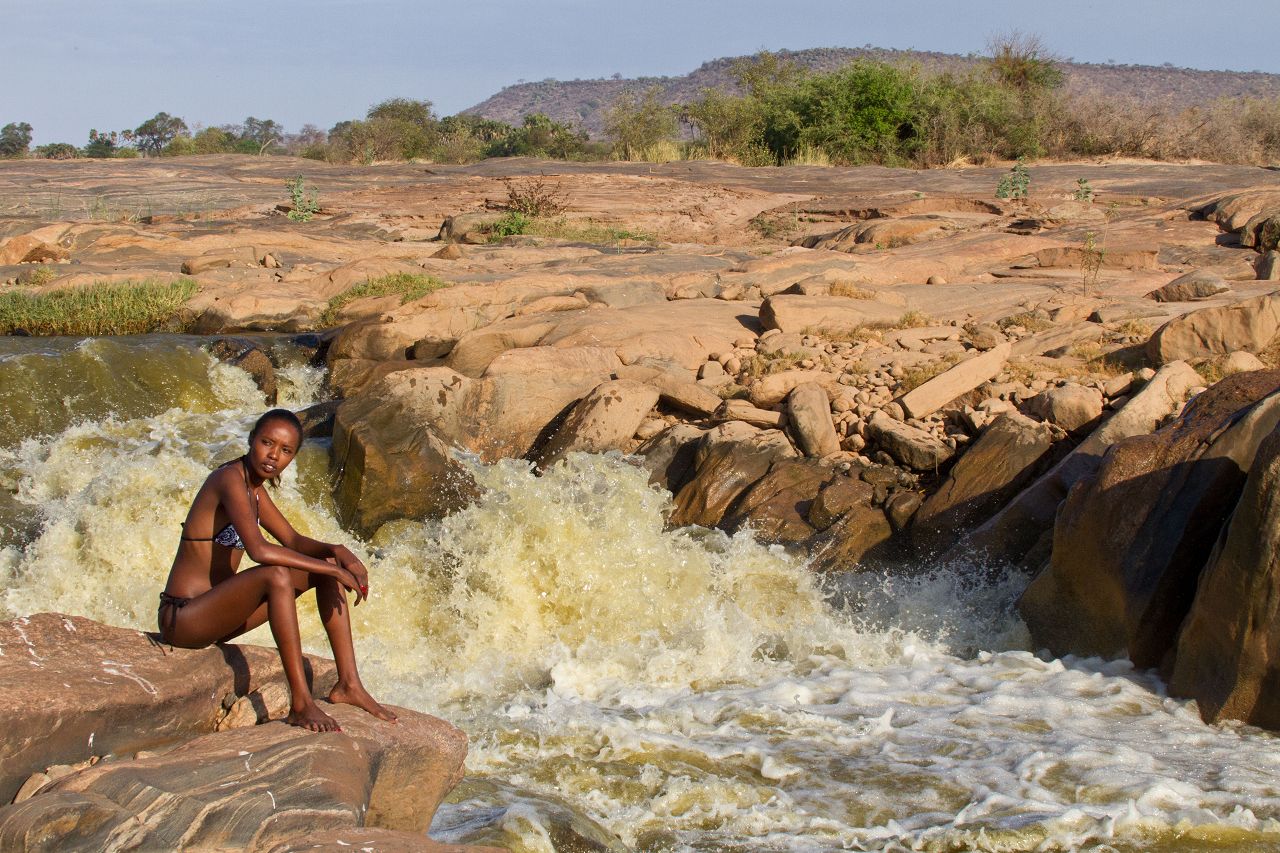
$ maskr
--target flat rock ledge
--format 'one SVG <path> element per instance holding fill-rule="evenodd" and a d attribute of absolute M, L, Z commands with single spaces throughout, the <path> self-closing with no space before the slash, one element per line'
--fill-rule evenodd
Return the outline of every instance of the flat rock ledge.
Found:
<path fill-rule="evenodd" d="M 467 736 L 443 720 L 400 708 L 398 724 L 386 724 L 351 706 L 325 706 L 343 731 L 315 735 L 278 720 L 287 695 L 275 650 L 250 646 L 223 645 L 201 650 L 171 649 L 144 632 L 107 626 L 82 618 L 45 612 L 0 625 L 0 784 L 10 805 L 0 808 L 0 850 L 221 850 L 276 851 L 373 847 L 379 850 L 484 850 L 433 843 L 425 834 L 439 804 L 462 777 Z M 308 658 L 313 692 L 323 696 L 334 681 L 332 662 Z"/>

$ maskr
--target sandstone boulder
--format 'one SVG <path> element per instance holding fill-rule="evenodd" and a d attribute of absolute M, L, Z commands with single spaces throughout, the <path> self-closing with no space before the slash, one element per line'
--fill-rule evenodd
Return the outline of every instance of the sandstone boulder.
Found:
<path fill-rule="evenodd" d="M 567 418 L 553 433 L 538 454 L 538 463 L 544 467 L 551 466 L 571 452 L 601 452 L 623 448 L 633 438 L 640 423 L 658 402 L 659 392 L 650 386 L 630 380 L 612 380 L 601 384 L 574 405 Z"/>
<path fill-rule="evenodd" d="M 911 523 L 912 542 L 924 553 L 938 553 L 949 547 L 967 531 L 982 523 L 1030 481 L 1053 444 L 1053 436 L 1048 426 L 1014 412 L 998 415 L 960 458 L 938 490 L 928 497 L 915 513 Z"/>
<path fill-rule="evenodd" d="M 1148 293 L 1147 297 L 1159 302 L 1181 302 L 1198 300 L 1229 292 L 1230 288 L 1220 274 L 1206 270 L 1195 270 L 1174 279 L 1167 284 Z"/>
<path fill-rule="evenodd" d="M 875 486 L 852 477 L 836 477 L 820 494 L 811 509 L 811 515 L 831 515 L 838 511 L 840 517 L 808 541 L 807 547 L 811 556 L 810 569 L 820 572 L 855 571 L 865 558 L 890 542 L 893 529 L 884 511 L 875 501 Z"/>
<path fill-rule="evenodd" d="M 333 463 L 338 475 L 334 496 L 343 522 L 369 533 L 392 518 L 439 517 L 465 504 L 473 496 L 471 480 L 455 456 L 454 450 L 472 451 L 488 462 L 504 457 L 527 458 L 537 446 L 549 424 L 609 376 L 590 372 L 545 375 L 505 374 L 473 380 L 442 367 L 405 369 L 385 376 L 339 406 L 334 428 Z"/>
<path fill-rule="evenodd" d="M 852 333 L 864 327 L 889 326 L 897 323 L 905 312 L 902 306 L 878 301 L 832 296 L 824 297 L 789 295 L 777 295 L 766 298 L 760 310 L 760 322 L 765 329 L 778 329 L 784 332 L 809 333 L 829 336 Z"/>
<path fill-rule="evenodd" d="M 1165 366 L 1118 411 L 1090 434 L 1080 445 L 979 527 L 968 533 L 944 558 L 963 561 L 975 556 L 995 564 L 1022 564 L 1043 537 L 1052 532 L 1056 511 L 1073 485 L 1096 471 L 1107 448 L 1123 438 L 1151 433 L 1165 417 L 1178 410 L 1189 389 L 1201 383 L 1200 375 L 1185 362 L 1177 361 Z M 1036 570 L 1041 566 L 1033 562 L 1030 568 Z"/>
<path fill-rule="evenodd" d="M 811 460 L 783 459 L 774 463 L 768 473 L 746 491 L 723 520 L 722 527 L 731 532 L 750 527 L 758 540 L 765 542 L 794 545 L 809 539 L 816 531 L 807 519 L 812 503 L 822 488 L 836 476 L 834 469 Z"/>
<path fill-rule="evenodd" d="M 1199 574 L 1241 489 L 1258 447 L 1280 419 L 1280 371 L 1260 371 L 1226 378 L 1195 398 L 1176 422 L 1150 435 L 1133 436 L 1111 446 L 1094 475 L 1076 484 L 1057 514 L 1050 565 L 1035 578 L 1020 600 L 1019 609 L 1036 643 L 1058 655 L 1127 655 L 1138 667 L 1168 666 L 1178 629 L 1191 606 Z"/>
<path fill-rule="evenodd" d="M 823 388 L 814 383 L 803 383 L 792 389 L 787 398 L 787 410 L 789 425 L 798 447 L 806 456 L 820 458 L 839 451 L 839 440 L 832 417 L 829 399 Z"/>
<path fill-rule="evenodd" d="M 784 434 L 777 430 L 758 430 L 741 422 L 731 422 L 713 428 L 701 440 L 694 459 L 695 474 L 677 493 L 670 523 L 676 526 L 695 524 L 710 527 L 717 525 L 741 495 L 764 476 L 776 461 L 797 456 L 796 452 Z"/>
<path fill-rule="evenodd" d="M 1280 728 L 1280 598 L 1280 542 L 1280 432 L 1273 431 L 1261 444 L 1223 536 L 1201 574 L 1192 606 L 1179 634 L 1170 690 L 1174 695 L 1195 699 L 1203 719 L 1211 724 L 1228 718 L 1275 730 Z"/>
<path fill-rule="evenodd" d="M 131 849 L 205 849 L 266 850 L 309 832 L 369 826 L 424 834 L 439 803 L 462 776 L 466 735 L 439 719 L 400 709 L 396 725 L 380 722 L 359 709 L 343 705 L 326 708 L 344 731 L 317 735 L 280 722 L 200 737 L 154 757 L 100 763 L 55 781 L 33 797 L 0 810 L 0 845 L 7 849 L 114 849 L 126 842 Z"/>
<path fill-rule="evenodd" d="M 277 400 L 278 388 L 274 365 L 262 349 L 250 342 L 231 339 L 223 339 L 212 342 L 209 347 L 211 354 L 220 361 L 239 368 L 247 372 L 262 391 L 267 405 L 274 406 Z"/>
<path fill-rule="evenodd" d="M 932 413 L 958 397 L 970 391 L 999 374 L 1009 357 L 1012 345 L 1006 342 L 980 354 L 964 360 L 901 396 L 898 401 L 907 415 L 913 418 L 920 418 Z"/>
<path fill-rule="evenodd" d="M 935 471 L 954 455 L 954 450 L 930 433 L 895 419 L 877 410 L 866 423 L 866 438 L 884 450 L 899 463 L 917 471 Z"/>
<path fill-rule="evenodd" d="M 1160 365 L 1178 359 L 1199 358 L 1242 350 L 1257 353 L 1265 349 L 1280 329 L 1280 290 L 1226 306 L 1202 308 L 1171 320 L 1156 331 L 1147 345 L 1147 356 Z"/>
<path fill-rule="evenodd" d="M 1270 209 L 1262 212 L 1250 219 L 1239 232 L 1241 245 L 1255 249 L 1259 252 L 1266 252 L 1280 249 L 1280 209 Z"/>
<path fill-rule="evenodd" d="M 0 722 L 0 800 L 8 802 L 28 776 L 52 765 L 77 763 L 106 754 L 126 755 L 157 744 L 213 731 L 223 713 L 223 697 L 239 697 L 284 678 L 276 650 L 251 646 L 223 645 L 197 650 L 171 649 L 139 631 L 106 626 L 80 617 L 43 613 L 0 624 Z M 337 678 L 331 662 L 309 657 L 307 663 L 314 695 L 324 696 Z M 16 849 L 0 841 L 1 849 Z"/>
<path fill-rule="evenodd" d="M 1220 364 L 1220 369 L 1224 377 L 1237 373 L 1266 369 L 1266 364 L 1253 354 L 1243 351 L 1236 351 L 1229 354 L 1223 358 Z"/>
<path fill-rule="evenodd" d="M 1045 390 L 1028 401 L 1026 411 L 1043 420 L 1056 425 L 1068 432 L 1076 432 L 1093 424 L 1102 416 L 1104 401 L 1102 393 L 1095 388 L 1072 383 L 1068 383 Z"/>
<path fill-rule="evenodd" d="M 24 263 L 34 263 L 55 262 L 69 258 L 69 252 L 61 246 L 44 241 L 34 234 L 26 234 L 13 237 L 0 243 L 0 266 Z"/>
<path fill-rule="evenodd" d="M 790 394 L 792 390 L 802 384 L 813 383 L 825 389 L 832 389 L 837 385 L 838 375 L 827 372 L 797 369 L 779 372 L 761 378 L 750 387 L 749 394 L 750 401 L 755 407 L 768 409 L 778 405 Z"/>
<path fill-rule="evenodd" d="M 696 462 L 696 453 L 702 438 L 708 431 L 688 424 L 675 424 L 644 442 L 636 451 L 643 467 L 650 472 L 650 484 L 676 494 L 694 474 Z"/>
<path fill-rule="evenodd" d="M 724 401 L 715 413 L 717 419 L 723 421 L 741 421 L 762 429 L 780 429 L 784 424 L 784 415 L 780 412 L 758 408 L 745 400 L 732 399 Z"/>

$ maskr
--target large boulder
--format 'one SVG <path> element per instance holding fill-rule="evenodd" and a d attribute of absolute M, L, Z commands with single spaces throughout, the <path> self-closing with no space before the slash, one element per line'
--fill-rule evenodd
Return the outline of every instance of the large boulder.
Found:
<path fill-rule="evenodd" d="M 1280 290 L 1226 306 L 1203 308 L 1170 320 L 1153 334 L 1147 345 L 1147 356 L 1160 365 L 1174 360 L 1206 357 L 1241 350 L 1257 353 L 1265 349 L 1280 330 Z"/>
<path fill-rule="evenodd" d="M 1200 577 L 1193 604 L 1179 635 L 1170 689 L 1174 695 L 1195 699 L 1205 722 L 1233 719 L 1275 730 L 1280 728 L 1280 594 L 1280 450 L 1280 431 L 1273 431 L 1261 444 L 1225 533 Z"/>
<path fill-rule="evenodd" d="M 710 527 L 717 525 L 741 495 L 764 476 L 778 460 L 795 457 L 797 453 L 781 430 L 758 430 L 742 422 L 734 421 L 712 428 L 701 440 L 694 458 L 695 474 L 677 493 L 670 523 L 676 526 L 695 524 Z"/>
<path fill-rule="evenodd" d="M 1198 300 L 1229 292 L 1230 288 L 1221 275 L 1210 270 L 1194 270 L 1172 280 L 1167 284 L 1148 293 L 1147 297 L 1159 302 L 1181 302 Z"/>
<path fill-rule="evenodd" d="M 839 440 L 832 417 L 829 399 L 823 388 L 814 383 L 804 383 L 794 388 L 787 397 L 787 410 L 790 428 L 800 450 L 807 456 L 820 458 L 839 451 Z"/>
<path fill-rule="evenodd" d="M 1009 357 L 1013 345 L 1007 342 L 998 345 L 987 351 L 962 361 L 903 395 L 899 401 L 908 416 L 914 418 L 925 417 L 960 396 L 970 391 L 999 374 Z"/>
<path fill-rule="evenodd" d="M 1237 499 L 1260 442 L 1280 420 L 1280 371 L 1260 371 L 1228 377 L 1194 399 L 1178 420 L 1153 434 L 1134 436 L 1112 445 L 1094 475 L 1077 483 L 1057 514 L 1050 565 L 1035 578 L 1020 600 L 1019 609 L 1037 644 L 1056 654 L 1126 655 L 1139 667 L 1160 666 L 1174 647 L 1177 631 L 1190 608 L 1197 581 L 1225 519 Z"/>
<path fill-rule="evenodd" d="M 656 388 L 631 380 L 612 380 L 599 385 L 575 405 L 563 423 L 558 426 L 538 453 L 538 463 L 543 466 L 551 466 L 571 452 L 601 452 L 623 448 L 634 436 L 641 422 L 658 402 L 659 394 Z"/>
<path fill-rule="evenodd" d="M 676 302 L 648 303 L 622 308 L 607 308 L 512 317 L 462 335 L 448 356 L 448 366 L 468 376 L 480 376 L 499 353 L 519 347 L 611 347 L 623 364 L 633 364 L 645 358 L 665 359 L 693 371 L 706 362 L 710 354 L 732 351 L 735 341 L 757 329 L 757 318 L 733 303 L 706 298 Z"/>
<path fill-rule="evenodd" d="M 819 493 L 837 474 L 836 470 L 812 460 L 786 458 L 776 462 L 765 476 L 747 490 L 723 520 L 723 527 L 731 532 L 744 528 L 751 529 L 759 541 L 793 545 L 809 539 L 817 531 L 807 520 L 811 505 Z"/>
<path fill-rule="evenodd" d="M 783 371 L 765 376 L 756 381 L 749 389 L 750 402 L 757 408 L 769 409 L 783 402 L 795 387 L 808 383 L 813 383 L 825 389 L 832 389 L 837 385 L 838 375 L 830 372 L 797 369 Z"/>
<path fill-rule="evenodd" d="M 0 845 L 6 849 L 41 850 L 89 849 L 234 850 L 264 851 L 304 834 L 366 826 L 424 834 L 441 800 L 462 777 L 466 735 L 441 720 L 402 709 L 394 726 L 351 706 L 341 705 L 325 709 L 341 724 L 342 732 L 317 735 L 281 722 L 202 736 L 157 756 L 100 763 L 54 781 L 30 799 L 0 809 Z"/>
<path fill-rule="evenodd" d="M 1029 555 L 1040 553 L 1036 545 L 1052 531 L 1058 507 L 1073 485 L 1096 471 L 1107 448 L 1123 438 L 1150 433 L 1168 416 L 1179 409 L 1188 391 L 1201 383 L 1200 375 L 1185 362 L 1178 361 L 1164 366 L 1126 405 L 1097 428 L 1069 454 L 981 525 L 966 535 L 945 555 L 945 559 L 961 561 L 978 559 L 997 564 L 1028 564 L 1032 570 L 1040 569 L 1040 563 Z"/>
<path fill-rule="evenodd" d="M 1053 444 L 1051 428 L 1018 413 L 1010 412 L 998 416 L 960 458 L 938 490 L 928 497 L 916 512 L 911 522 L 912 541 L 921 552 L 937 553 L 952 545 L 964 532 L 978 526 L 1030 481 Z"/>
<path fill-rule="evenodd" d="M 170 648 L 135 630 L 110 627 L 80 617 L 43 613 L 0 624 L 0 750 L 0 800 L 8 802 L 29 775 L 52 765 L 73 765 L 105 754 L 126 755 L 154 745 L 214 731 L 227 705 L 267 684 L 285 681 L 277 651 L 252 646 L 224 645 L 192 650 Z M 324 696 L 337 678 L 331 662 L 308 657 L 307 667 L 314 695 Z"/>
<path fill-rule="evenodd" d="M 821 531 L 809 540 L 807 547 L 811 556 L 809 567 L 818 572 L 855 571 L 864 558 L 886 545 L 891 540 L 894 530 L 883 508 L 876 502 L 876 487 L 856 476 L 837 476 L 828 483 L 809 507 L 809 522 Z"/>
<path fill-rule="evenodd" d="M 834 296 L 775 295 L 767 298 L 760 309 L 760 321 L 765 329 L 778 329 L 785 333 L 805 333 L 827 335 L 850 334 L 864 327 L 891 326 L 900 320 L 904 312 L 903 306 L 869 299 L 858 299 Z"/>
<path fill-rule="evenodd" d="M 441 366 L 403 370 L 385 376 L 339 406 L 334 425 L 333 464 L 338 474 L 335 497 L 340 516 L 348 524 L 368 534 L 389 519 L 439 517 L 460 507 L 473 496 L 471 480 L 455 457 L 455 450 L 470 451 L 488 463 L 504 457 L 527 458 L 535 450 L 551 422 L 609 376 L 588 372 L 553 374 L 507 374 L 473 380 Z"/>
<path fill-rule="evenodd" d="M 1028 412 L 1043 420 L 1056 425 L 1067 432 L 1076 432 L 1094 424 L 1103 415 L 1104 397 L 1098 389 L 1073 383 L 1066 383 L 1045 390 L 1028 401 L 1026 408 Z"/>
<path fill-rule="evenodd" d="M 692 478 L 696 468 L 696 454 L 701 440 L 708 431 L 689 424 L 675 424 L 644 442 L 636 451 L 642 465 L 650 474 L 649 483 L 675 494 Z"/>
<path fill-rule="evenodd" d="M 880 411 L 875 411 L 865 425 L 866 438 L 885 451 L 900 464 L 917 471 L 935 471 L 954 455 L 955 450 L 935 437 L 932 433 L 897 420 Z"/>

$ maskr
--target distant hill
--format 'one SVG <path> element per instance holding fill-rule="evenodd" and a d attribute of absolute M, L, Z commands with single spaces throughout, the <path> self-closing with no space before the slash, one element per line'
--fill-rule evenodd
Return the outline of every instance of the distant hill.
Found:
<path fill-rule="evenodd" d="M 627 92 L 641 92 L 658 85 L 665 103 L 684 103 L 697 99 L 705 88 L 735 90 L 731 67 L 736 57 L 713 59 L 687 75 L 677 76 L 560 81 L 551 79 L 512 85 L 463 112 L 516 125 L 529 113 L 544 113 L 555 120 L 585 129 L 593 137 L 603 136 L 604 114 L 618 97 Z M 1067 92 L 1102 92 L 1121 98 L 1133 98 L 1145 103 L 1182 107 L 1208 104 L 1220 98 L 1257 97 L 1280 97 L 1280 75 L 1257 72 L 1207 71 L 1165 66 L 1094 64 L 1067 62 L 1060 64 L 1067 77 Z M 817 48 L 798 51 L 781 51 L 777 53 L 816 71 L 830 71 L 857 59 L 917 64 L 926 70 L 963 69 L 982 61 L 981 57 L 928 52 L 870 48 Z"/>

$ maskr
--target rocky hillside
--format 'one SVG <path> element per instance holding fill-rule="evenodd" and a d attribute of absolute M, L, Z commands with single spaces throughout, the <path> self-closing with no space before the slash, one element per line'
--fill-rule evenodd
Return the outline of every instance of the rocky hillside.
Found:
<path fill-rule="evenodd" d="M 621 94 L 660 86 L 664 101 L 680 104 L 697 98 L 704 89 L 735 89 L 731 68 L 737 57 L 713 59 L 687 75 L 677 76 L 560 81 L 551 79 L 508 86 L 484 101 L 463 112 L 518 125 L 526 114 L 541 112 L 558 121 L 585 128 L 594 137 L 602 136 L 605 112 Z M 1162 66 L 1092 64 L 1064 62 L 1068 92 L 1103 92 L 1118 98 L 1131 98 L 1154 104 L 1195 105 L 1230 97 L 1280 97 L 1280 75 L 1257 72 L 1209 71 Z M 781 55 L 815 71 L 830 71 L 857 59 L 917 64 L 926 69 L 964 69 L 982 60 L 974 55 L 965 57 L 942 53 L 869 48 L 818 48 L 799 51 L 779 51 Z"/>

